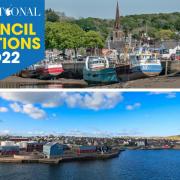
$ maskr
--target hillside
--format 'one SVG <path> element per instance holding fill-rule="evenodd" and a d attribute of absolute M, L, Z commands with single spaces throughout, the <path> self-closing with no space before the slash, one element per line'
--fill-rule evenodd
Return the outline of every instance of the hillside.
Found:
<path fill-rule="evenodd" d="M 178 39 L 180 38 L 180 35 L 177 33 L 180 32 L 180 12 L 173 12 L 175 13 L 171 13 L 149 14 L 136 15 L 122 16 L 121 19 L 121 24 L 123 29 L 125 33 L 132 33 L 133 37 L 138 39 L 141 33 L 139 33 L 147 30 L 149 35 L 150 36 L 156 39 L 160 39 L 164 31 L 165 35 L 166 33 L 165 37 L 169 38 Z M 114 21 L 113 19 L 106 19 L 94 18 L 88 17 L 90 18 L 84 18 L 76 19 L 71 17 L 67 17 L 64 12 L 54 12 L 51 8 L 50 10 L 46 10 L 46 20 L 58 21 L 64 21 L 77 24 L 79 26 L 85 31 L 89 31 L 91 30 L 100 32 L 102 36 L 106 39 L 108 35 L 112 32 Z M 55 13 L 58 17 L 54 19 L 49 17 L 55 16 Z"/>
<path fill-rule="evenodd" d="M 76 49 L 82 47 L 94 48 L 97 47 L 102 47 L 107 37 L 112 38 L 112 32 L 114 24 L 114 19 L 109 19 L 91 18 L 93 17 L 76 19 L 72 17 L 67 17 L 64 13 L 60 12 L 56 12 L 49 8 L 46 12 L 46 48 L 57 48 L 59 49 L 72 48 Z M 147 32 L 148 36 L 150 36 L 152 40 L 157 41 L 174 39 L 180 41 L 180 12 L 171 13 L 165 14 L 166 13 L 155 14 L 151 14 L 133 15 L 121 17 L 121 26 L 125 34 L 127 35 L 131 32 L 133 39 L 139 40 L 144 32 Z"/>
<path fill-rule="evenodd" d="M 134 38 L 139 38 L 139 32 L 142 32 L 147 30 L 150 36 L 156 39 L 158 39 L 164 29 L 167 32 L 169 32 L 170 36 L 169 38 L 179 38 L 176 32 L 180 32 L 180 13 L 176 12 L 177 13 L 161 14 L 151 14 L 133 15 L 121 17 L 121 24 L 123 29 L 126 33 L 130 32 L 132 33 Z M 76 20 L 71 21 L 79 25 L 82 29 L 87 30 L 93 30 L 101 32 L 101 34 L 105 37 L 109 36 L 108 35 L 112 30 L 114 22 L 114 20 L 101 19 L 97 18 L 84 18 Z"/>

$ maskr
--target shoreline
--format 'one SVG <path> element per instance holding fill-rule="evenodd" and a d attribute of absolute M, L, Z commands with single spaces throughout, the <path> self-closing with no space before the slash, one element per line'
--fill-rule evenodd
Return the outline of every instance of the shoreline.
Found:
<path fill-rule="evenodd" d="M 79 89 L 85 88 L 86 89 L 125 89 L 140 88 L 144 89 L 149 88 L 166 88 L 173 88 L 175 89 L 180 87 L 180 76 L 160 76 L 145 78 L 134 80 L 121 82 L 113 84 L 108 85 L 104 85 L 88 86 L 88 84 L 82 79 L 67 79 L 61 78 L 57 80 L 41 80 L 28 78 L 24 78 L 13 76 L 12 76 L 0 81 L 0 88 L 38 88 L 57 89 L 70 88 L 74 89 L 78 88 Z"/>
<path fill-rule="evenodd" d="M 93 154 L 81 156 L 71 157 L 65 157 L 53 159 L 16 159 L 13 157 L 0 158 L 0 163 L 5 163 L 22 164 L 29 164 L 34 163 L 39 164 L 57 164 L 65 162 L 83 161 L 100 160 L 106 160 L 118 157 L 123 150 L 121 150 L 116 152 L 107 154 Z"/>

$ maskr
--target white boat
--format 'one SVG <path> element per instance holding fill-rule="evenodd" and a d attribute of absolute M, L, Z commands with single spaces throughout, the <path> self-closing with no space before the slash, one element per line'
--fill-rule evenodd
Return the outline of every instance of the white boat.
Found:
<path fill-rule="evenodd" d="M 157 54 L 155 53 L 150 52 L 146 47 L 136 49 L 133 53 L 130 54 L 130 72 L 132 76 L 131 80 L 132 79 L 134 79 L 144 77 L 158 76 L 162 71 L 162 67 L 160 59 L 159 59 Z"/>

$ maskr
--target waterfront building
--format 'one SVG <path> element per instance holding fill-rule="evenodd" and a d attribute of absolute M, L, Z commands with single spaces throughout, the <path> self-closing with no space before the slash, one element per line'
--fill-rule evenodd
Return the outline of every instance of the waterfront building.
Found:
<path fill-rule="evenodd" d="M 10 155 L 19 154 L 20 148 L 19 150 L 19 146 L 0 146 L 0 154 L 3 155 Z"/>
<path fill-rule="evenodd" d="M 27 152 L 31 152 L 35 151 L 42 152 L 43 150 L 43 143 L 35 142 L 28 142 L 27 145 Z"/>
<path fill-rule="evenodd" d="M 27 150 L 27 146 L 28 142 L 27 141 L 23 141 L 21 142 L 17 142 L 16 145 L 19 146 L 20 150 L 25 150 L 26 151 Z"/>
<path fill-rule="evenodd" d="M 86 153 L 92 153 L 96 152 L 97 149 L 96 146 L 78 146 L 77 149 L 77 154 Z"/>
<path fill-rule="evenodd" d="M 9 139 L 10 141 L 19 142 L 25 141 L 25 142 L 29 141 L 29 138 L 17 137 L 13 137 Z"/>
<path fill-rule="evenodd" d="M 64 146 L 58 143 L 54 142 L 50 142 L 48 143 L 43 146 L 43 152 L 47 157 L 47 158 L 51 159 L 49 158 L 59 158 L 63 156 L 64 152 Z"/>
<path fill-rule="evenodd" d="M 12 141 L 2 141 L 1 144 L 1 146 L 14 146 L 16 144 Z"/>
<path fill-rule="evenodd" d="M 146 146 L 145 145 L 145 141 L 139 141 L 136 143 L 138 147 Z"/>

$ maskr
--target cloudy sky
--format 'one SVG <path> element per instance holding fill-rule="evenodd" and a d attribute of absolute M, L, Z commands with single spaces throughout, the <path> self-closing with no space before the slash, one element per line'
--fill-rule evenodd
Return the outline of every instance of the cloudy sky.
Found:
<path fill-rule="evenodd" d="M 5 93 L 0 93 L 0 134 L 27 135 L 44 135 L 51 134 L 60 135 L 91 136 L 121 136 L 125 135 L 134 136 L 162 136 L 180 134 L 180 126 L 179 113 L 180 97 L 179 93 L 118 93 L 114 92 L 110 93 L 75 93 L 51 92 L 37 93 L 23 92 L 17 93 L 7 92 Z"/>
<path fill-rule="evenodd" d="M 84 17 L 96 17 L 107 18 L 111 18 L 111 19 L 115 17 L 115 8 L 117 1 L 118 0 L 45 0 L 46 4 L 46 8 L 52 8 L 56 10 L 56 11 L 65 12 L 68 16 L 77 17 L 75 18 Z M 149 1 L 143 0 L 119 0 L 119 3 L 122 16 L 123 15 L 149 13 L 170 12 L 180 12 L 180 0 L 147 0 Z"/>

